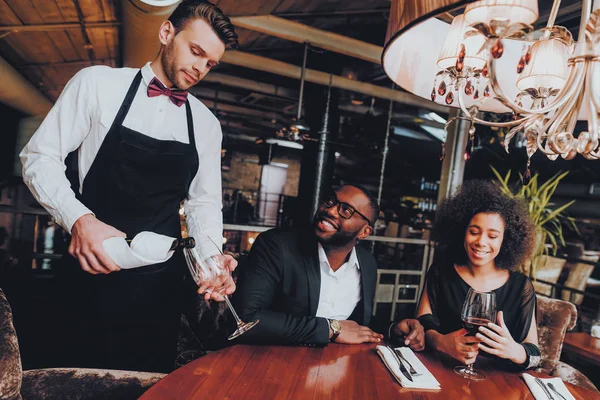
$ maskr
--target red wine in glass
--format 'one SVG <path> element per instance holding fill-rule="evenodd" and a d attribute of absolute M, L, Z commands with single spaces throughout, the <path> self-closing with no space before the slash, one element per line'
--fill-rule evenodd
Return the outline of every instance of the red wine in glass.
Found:
<path fill-rule="evenodd" d="M 468 332 L 468 336 L 475 336 L 478 331 L 480 326 L 485 326 L 489 325 L 487 324 L 493 321 L 489 320 L 491 319 L 468 316 L 462 319 L 462 324 L 464 328 Z"/>
<path fill-rule="evenodd" d="M 463 304 L 461 315 L 463 326 L 467 331 L 469 336 L 473 336 L 477 333 L 479 326 L 484 326 L 491 322 L 495 322 L 496 318 L 496 300 L 494 292 L 481 292 L 474 289 L 470 288 Z M 465 366 L 458 366 L 453 370 L 458 374 L 467 379 L 476 380 L 484 380 L 486 375 L 482 372 L 473 368 L 473 363 Z"/>

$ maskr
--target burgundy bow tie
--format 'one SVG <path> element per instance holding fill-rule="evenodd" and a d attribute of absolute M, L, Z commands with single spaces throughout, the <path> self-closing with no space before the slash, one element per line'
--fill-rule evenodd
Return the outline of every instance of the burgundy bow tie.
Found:
<path fill-rule="evenodd" d="M 160 95 L 164 95 L 169 97 L 169 98 L 175 105 L 179 107 L 187 101 L 188 92 L 183 90 L 166 88 L 155 76 L 151 81 L 148 87 L 147 93 L 149 97 L 155 97 Z"/>

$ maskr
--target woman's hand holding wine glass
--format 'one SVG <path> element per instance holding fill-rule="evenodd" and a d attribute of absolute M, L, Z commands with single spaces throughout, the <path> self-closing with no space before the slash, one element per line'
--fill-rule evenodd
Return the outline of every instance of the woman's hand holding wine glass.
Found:
<path fill-rule="evenodd" d="M 521 344 L 515 342 L 504 322 L 502 310 L 497 315 L 498 324 L 489 322 L 486 326 L 480 326 L 479 331 L 475 336 L 480 340 L 479 349 L 493 355 L 497 356 L 501 358 L 508 359 L 518 364 L 522 364 L 526 361 L 527 357 L 525 350 Z"/>
<path fill-rule="evenodd" d="M 467 336 L 468 332 L 464 329 L 460 329 L 456 331 L 445 335 L 438 336 L 436 348 L 444 353 L 465 364 L 473 364 L 479 352 L 478 347 L 480 340 L 473 336 Z"/>
<path fill-rule="evenodd" d="M 481 292 L 470 288 L 464 302 L 461 315 L 463 327 L 468 333 L 464 338 L 473 341 L 482 340 L 474 336 L 480 327 L 496 322 L 496 300 L 494 292 Z M 473 362 L 469 363 L 465 366 L 459 366 L 454 369 L 456 373 L 468 379 L 477 380 L 481 380 L 485 379 L 485 375 L 480 371 L 473 369 Z"/>

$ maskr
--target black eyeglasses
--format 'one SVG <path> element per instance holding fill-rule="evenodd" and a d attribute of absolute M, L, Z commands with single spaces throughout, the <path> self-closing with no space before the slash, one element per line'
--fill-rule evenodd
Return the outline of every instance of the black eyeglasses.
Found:
<path fill-rule="evenodd" d="M 328 209 L 337 205 L 337 209 L 338 213 L 341 217 L 345 219 L 349 219 L 356 213 L 368 222 L 369 226 L 371 226 L 371 222 L 369 218 L 355 209 L 352 205 L 344 202 L 340 202 L 334 194 L 326 196 L 320 203 Z"/>

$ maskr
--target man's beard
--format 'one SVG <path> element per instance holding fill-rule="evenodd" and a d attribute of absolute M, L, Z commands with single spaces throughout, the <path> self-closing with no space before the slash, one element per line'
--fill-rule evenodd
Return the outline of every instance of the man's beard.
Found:
<path fill-rule="evenodd" d="M 317 235 L 317 240 L 320 244 L 324 246 L 335 247 L 344 247 L 350 243 L 355 241 L 357 236 L 360 231 L 354 232 L 341 231 L 337 231 L 326 237 L 322 237 Z M 313 229 L 319 229 L 315 227 L 319 220 L 325 216 L 317 214 L 313 220 Z"/>
<path fill-rule="evenodd" d="M 172 44 L 167 44 L 161 56 L 161 61 L 164 72 L 167 78 L 172 84 L 172 85 L 177 87 L 182 90 L 178 85 L 176 81 L 176 72 L 174 62 L 173 52 L 173 48 Z"/>

